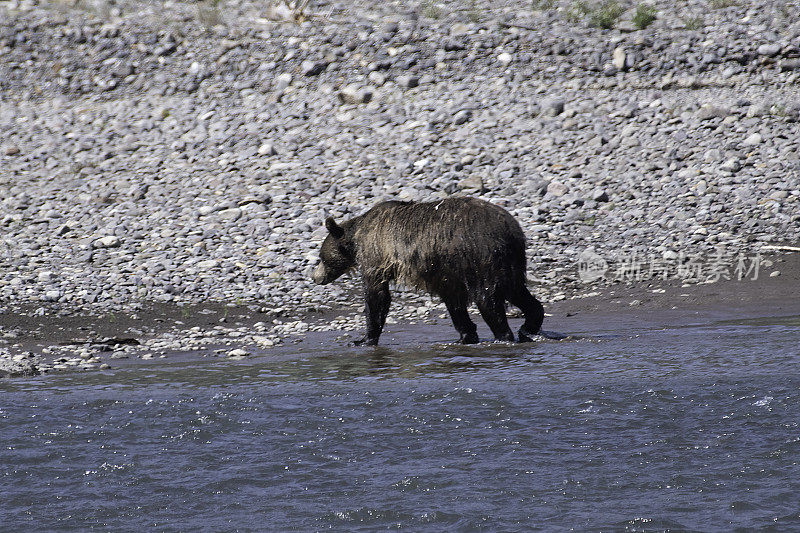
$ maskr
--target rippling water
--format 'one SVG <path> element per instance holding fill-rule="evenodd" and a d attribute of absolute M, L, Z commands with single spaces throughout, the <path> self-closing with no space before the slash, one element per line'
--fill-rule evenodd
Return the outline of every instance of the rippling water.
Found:
<path fill-rule="evenodd" d="M 800 527 L 800 317 L 712 323 L 684 328 L 626 330 L 622 335 L 602 326 L 583 332 L 583 338 L 518 346 L 498 344 L 464 347 L 403 339 L 377 350 L 338 347 L 325 339 L 312 339 L 289 350 L 238 361 L 195 357 L 134 364 L 105 373 L 63 374 L 0 383 L 0 525 L 9 530 L 95 529 L 222 530 L 241 529 L 366 530 L 402 526 L 414 529 L 507 530 L 531 529 L 728 530 L 732 527 L 787 529 Z M 447 340 L 451 333 L 432 329 L 430 338 Z"/>

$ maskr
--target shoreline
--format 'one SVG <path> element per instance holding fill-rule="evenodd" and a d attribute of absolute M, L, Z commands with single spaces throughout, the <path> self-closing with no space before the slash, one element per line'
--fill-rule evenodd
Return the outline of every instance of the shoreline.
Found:
<path fill-rule="evenodd" d="M 48 371 L 113 369 L 116 359 L 141 359 L 143 364 L 190 353 L 237 358 L 268 355 L 279 346 L 282 352 L 311 335 L 322 332 L 327 342 L 342 345 L 356 337 L 363 327 L 362 313 L 352 308 L 300 316 L 283 316 L 261 313 L 257 305 L 229 305 L 208 303 L 185 306 L 148 303 L 135 312 L 102 313 L 98 316 L 70 313 L 43 314 L 37 306 L 7 307 L 0 313 L 0 353 L 8 354 L 6 361 L 16 358 L 17 371 L 5 370 L 9 375 L 33 375 Z M 596 325 L 616 325 L 622 334 L 630 327 L 679 327 L 702 321 L 768 317 L 800 316 L 800 253 L 769 257 L 770 268 L 756 280 L 730 280 L 685 286 L 677 280 L 620 283 L 599 287 L 590 286 L 583 296 L 544 304 L 546 315 L 543 329 L 569 335 Z M 396 329 L 413 332 L 414 324 L 425 324 L 455 339 L 456 335 L 443 307 L 436 299 L 407 293 L 394 301 L 387 323 L 386 338 Z M 489 332 L 482 320 L 472 312 L 483 342 L 490 340 Z M 518 320 L 515 309 L 508 314 L 513 327 Z"/>

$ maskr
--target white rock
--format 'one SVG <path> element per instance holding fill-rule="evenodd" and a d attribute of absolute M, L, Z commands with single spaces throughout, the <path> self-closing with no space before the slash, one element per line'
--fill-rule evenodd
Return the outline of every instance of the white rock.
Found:
<path fill-rule="evenodd" d="M 499 54 L 497 58 L 499 62 L 503 64 L 504 65 L 509 65 L 513 60 L 513 59 L 512 55 L 507 52 L 502 52 L 504 53 Z"/>
<path fill-rule="evenodd" d="M 557 181 L 553 181 L 547 185 L 547 193 L 553 196 L 560 197 L 567 193 L 569 189 L 568 189 L 567 185 Z"/>
<path fill-rule="evenodd" d="M 216 260 L 214 259 L 210 259 L 208 260 L 204 260 L 197 263 L 196 262 L 196 267 L 202 270 L 206 270 L 211 269 L 216 267 L 220 263 Z"/>
<path fill-rule="evenodd" d="M 757 50 L 759 55 L 770 56 L 774 56 L 778 54 L 781 50 L 781 45 L 777 43 L 767 43 L 759 46 Z"/>
<path fill-rule="evenodd" d="M 110 235 L 109 236 L 105 236 L 95 240 L 93 243 L 93 248 L 111 248 L 120 246 L 121 242 L 118 236 Z"/>
<path fill-rule="evenodd" d="M 339 99 L 346 104 L 360 104 L 369 102 L 372 99 L 373 93 L 372 89 L 368 87 L 364 87 L 355 83 L 351 83 L 342 88 L 339 94 Z"/>
<path fill-rule="evenodd" d="M 264 156 L 269 156 L 276 155 L 277 151 L 272 143 L 267 142 L 262 144 L 258 149 L 258 154 Z"/>
<path fill-rule="evenodd" d="M 612 65 L 619 70 L 624 70 L 626 65 L 626 53 L 624 47 L 618 47 L 614 49 L 613 54 Z"/>
<path fill-rule="evenodd" d="M 752 146 L 757 145 L 762 143 L 763 139 L 760 133 L 756 132 L 747 137 L 743 142 L 745 145 Z"/>
<path fill-rule="evenodd" d="M 368 78 L 370 82 L 378 86 L 382 86 L 386 81 L 386 76 L 378 71 L 373 71 L 369 73 Z"/>
<path fill-rule="evenodd" d="M 60 291 L 56 290 L 50 290 L 45 293 L 43 300 L 48 301 L 57 301 L 60 297 L 61 296 Z"/>
<path fill-rule="evenodd" d="M 723 170 L 731 172 L 736 172 L 741 168 L 741 164 L 737 158 L 730 158 L 721 164 L 720 167 Z"/>

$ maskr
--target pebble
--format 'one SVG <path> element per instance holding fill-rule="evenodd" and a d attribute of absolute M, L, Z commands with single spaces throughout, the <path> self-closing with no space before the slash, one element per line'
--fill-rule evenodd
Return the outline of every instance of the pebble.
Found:
<path fill-rule="evenodd" d="M 13 144 L 8 144 L 3 147 L 2 152 L 3 154 L 7 156 L 11 156 L 16 155 L 20 153 L 20 149 L 17 145 Z"/>
<path fill-rule="evenodd" d="M 113 248 L 118 247 L 122 244 L 120 238 L 114 235 L 109 235 L 96 239 L 93 243 L 93 248 Z"/>
<path fill-rule="evenodd" d="M 767 43 L 759 46 L 757 50 L 758 54 L 764 56 L 774 56 L 781 52 L 781 45 L 777 43 Z"/>
<path fill-rule="evenodd" d="M 551 181 L 547 186 L 546 192 L 550 195 L 557 197 L 563 196 L 570 190 L 566 184 L 556 181 Z"/>
<path fill-rule="evenodd" d="M 709 104 L 704 104 L 697 113 L 698 120 L 709 120 L 715 118 L 724 118 L 730 114 L 729 110 L 724 108 Z"/>
<path fill-rule="evenodd" d="M 627 55 L 625 49 L 622 47 L 616 47 L 613 52 L 612 65 L 618 70 L 626 70 L 626 63 Z"/>
<path fill-rule="evenodd" d="M 401 75 L 396 78 L 396 82 L 400 87 L 407 88 L 414 88 L 420 85 L 420 77 L 413 75 Z"/>
<path fill-rule="evenodd" d="M 555 116 L 559 115 L 564 111 L 565 105 L 565 101 L 560 98 L 552 98 L 545 101 L 543 105 L 544 110 L 547 115 L 551 116 Z"/>
<path fill-rule="evenodd" d="M 720 165 L 720 169 L 731 172 L 737 172 L 741 167 L 740 161 L 736 158 L 729 158 Z"/>
<path fill-rule="evenodd" d="M 377 86 L 381 86 L 385 84 L 386 80 L 386 76 L 378 71 L 371 71 L 368 75 L 368 80 L 373 84 Z"/>
<path fill-rule="evenodd" d="M 327 64 L 323 62 L 308 60 L 301 62 L 300 69 L 304 76 L 314 76 L 318 75 L 325 70 Z"/>
<path fill-rule="evenodd" d="M 348 104 L 361 104 L 369 102 L 373 96 L 373 91 L 371 88 L 362 86 L 354 83 L 353 84 L 349 84 L 342 88 L 339 93 L 339 97 L 342 102 Z"/>
<path fill-rule="evenodd" d="M 469 110 L 459 110 L 453 117 L 453 124 L 458 125 L 464 124 L 469 121 L 472 117 L 472 112 Z"/>
<path fill-rule="evenodd" d="M 277 154 L 277 151 L 272 143 L 267 142 L 261 144 L 258 149 L 258 154 L 264 156 L 272 156 Z"/>
<path fill-rule="evenodd" d="M 609 198 L 608 194 L 606 190 L 602 188 L 596 188 L 592 193 L 591 197 L 593 201 L 600 202 L 608 202 Z"/>
<path fill-rule="evenodd" d="M 498 55 L 497 59 L 500 64 L 508 66 L 513 60 L 513 56 L 509 53 L 507 52 L 503 52 Z"/>
<path fill-rule="evenodd" d="M 276 76 L 273 88 L 276 92 L 282 92 L 291 85 L 293 79 L 291 74 L 287 73 L 282 73 Z"/>
<path fill-rule="evenodd" d="M 762 143 L 763 139 L 760 133 L 756 132 L 748 136 L 743 142 L 745 145 L 752 146 L 758 145 Z"/>

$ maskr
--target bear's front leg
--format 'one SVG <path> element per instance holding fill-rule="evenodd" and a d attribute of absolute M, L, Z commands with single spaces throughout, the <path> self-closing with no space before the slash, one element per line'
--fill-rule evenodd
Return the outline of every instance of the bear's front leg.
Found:
<path fill-rule="evenodd" d="M 377 345 L 388 313 L 391 300 L 391 296 L 388 282 L 375 280 L 364 277 L 365 301 L 366 335 L 361 339 L 354 342 L 355 345 L 368 345 L 372 346 Z"/>

